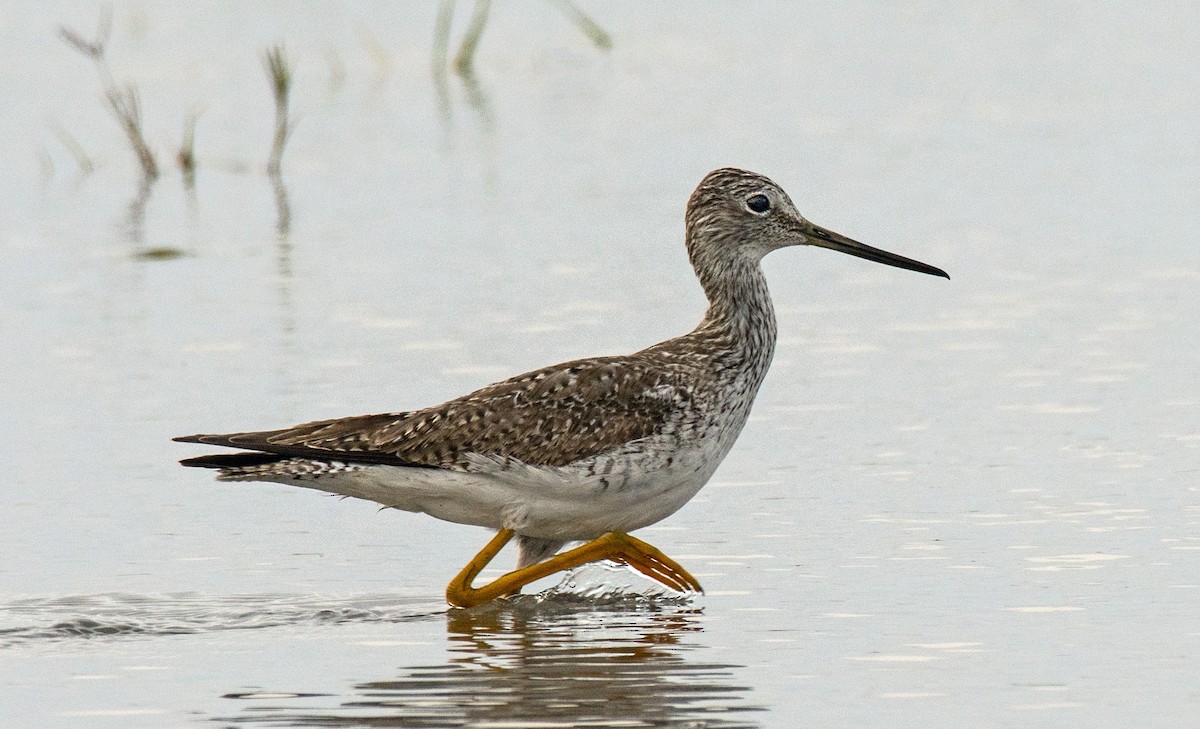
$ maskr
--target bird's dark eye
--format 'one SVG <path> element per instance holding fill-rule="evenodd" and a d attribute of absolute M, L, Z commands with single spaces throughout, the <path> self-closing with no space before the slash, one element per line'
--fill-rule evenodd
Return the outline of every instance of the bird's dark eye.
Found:
<path fill-rule="evenodd" d="M 756 213 L 764 213 L 770 210 L 771 204 L 768 198 L 765 195 L 757 194 L 750 197 L 746 200 L 746 205 L 748 209 Z"/>

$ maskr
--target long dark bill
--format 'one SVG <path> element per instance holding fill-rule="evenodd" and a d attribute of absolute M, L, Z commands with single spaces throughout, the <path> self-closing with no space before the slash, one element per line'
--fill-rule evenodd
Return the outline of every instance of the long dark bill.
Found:
<path fill-rule="evenodd" d="M 949 278 L 946 272 L 936 267 L 864 244 L 824 228 L 809 223 L 810 229 L 803 232 L 813 246 L 814 245 L 845 253 L 868 260 L 922 273 Z"/>

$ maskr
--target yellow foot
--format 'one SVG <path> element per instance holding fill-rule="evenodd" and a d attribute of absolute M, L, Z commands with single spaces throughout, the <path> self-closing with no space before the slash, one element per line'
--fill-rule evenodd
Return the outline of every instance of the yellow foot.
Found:
<path fill-rule="evenodd" d="M 447 586 L 446 597 L 451 606 L 472 607 L 502 596 L 517 593 L 523 586 L 558 572 L 571 569 L 595 561 L 608 560 L 628 565 L 654 580 L 674 590 L 682 592 L 703 592 L 699 582 L 676 562 L 648 543 L 624 533 L 612 532 L 547 560 L 506 574 L 479 588 L 471 587 L 475 577 L 501 550 L 514 535 L 511 530 L 503 529 L 473 558 Z"/>

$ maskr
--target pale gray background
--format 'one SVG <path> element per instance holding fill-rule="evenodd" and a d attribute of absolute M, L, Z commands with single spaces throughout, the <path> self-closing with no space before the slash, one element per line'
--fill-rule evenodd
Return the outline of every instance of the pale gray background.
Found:
<path fill-rule="evenodd" d="M 595 50 L 550 2 L 495 2 L 474 88 L 451 76 L 441 96 L 429 73 L 435 3 L 113 3 L 113 75 L 140 87 L 148 137 L 165 164 L 139 225 L 129 223 L 138 174 L 89 63 L 55 37 L 60 22 L 90 35 L 104 3 L 7 3 L 0 11 L 0 160 L 0 371 L 0 690 L 9 726 L 177 727 L 206 721 L 334 724 L 374 715 L 407 726 L 645 721 L 665 726 L 1183 726 L 1200 716 L 1200 256 L 1196 241 L 1200 179 L 1200 10 L 1191 3 L 594 3 L 583 6 L 614 36 L 611 53 Z M 694 570 L 710 593 L 687 604 L 504 611 L 447 618 L 440 595 L 446 581 L 487 538 L 486 532 L 280 486 L 219 484 L 174 462 L 198 451 L 169 437 L 433 404 L 506 375 L 570 357 L 634 350 L 692 327 L 705 305 L 682 252 L 682 206 L 702 174 L 730 164 L 773 176 L 812 220 L 850 236 L 946 268 L 949 282 L 816 250 L 785 250 L 766 261 L 782 330 L 779 350 L 749 426 L 712 483 L 676 516 L 641 534 Z M 282 237 L 265 165 L 272 110 L 259 54 L 280 41 L 296 63 L 295 130 L 283 162 L 292 228 Z M 197 185 L 189 196 L 169 162 L 188 113 L 199 109 Z M 79 141 L 97 167 L 83 176 L 55 129 Z M 186 253 L 169 261 L 144 257 L 160 246 Z"/>

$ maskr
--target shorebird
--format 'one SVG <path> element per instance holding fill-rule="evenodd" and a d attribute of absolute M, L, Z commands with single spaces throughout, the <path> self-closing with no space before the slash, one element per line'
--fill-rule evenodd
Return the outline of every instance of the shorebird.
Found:
<path fill-rule="evenodd" d="M 628 355 L 574 360 L 525 373 L 430 408 L 317 421 L 278 430 L 182 436 L 177 441 L 238 448 L 243 452 L 201 456 L 181 461 L 182 465 L 218 469 L 218 480 L 279 482 L 371 501 L 389 507 L 497 530 L 497 534 L 447 586 L 449 604 L 467 608 L 515 592 L 535 580 L 597 560 L 624 563 L 676 591 L 702 591 L 699 582 L 672 558 L 627 533 L 665 519 L 689 501 L 710 478 L 743 428 L 772 358 L 778 329 L 760 260 L 775 249 L 805 245 L 822 247 L 896 267 L 949 278 L 941 269 L 857 242 L 805 220 L 782 188 L 763 175 L 727 167 L 707 174 L 690 197 L 685 216 L 687 253 L 708 300 L 707 312 L 694 331 Z M 519 549 L 516 569 L 479 588 L 473 584 L 477 575 L 515 535 Z M 585 543 L 559 554 L 572 541 Z"/>

